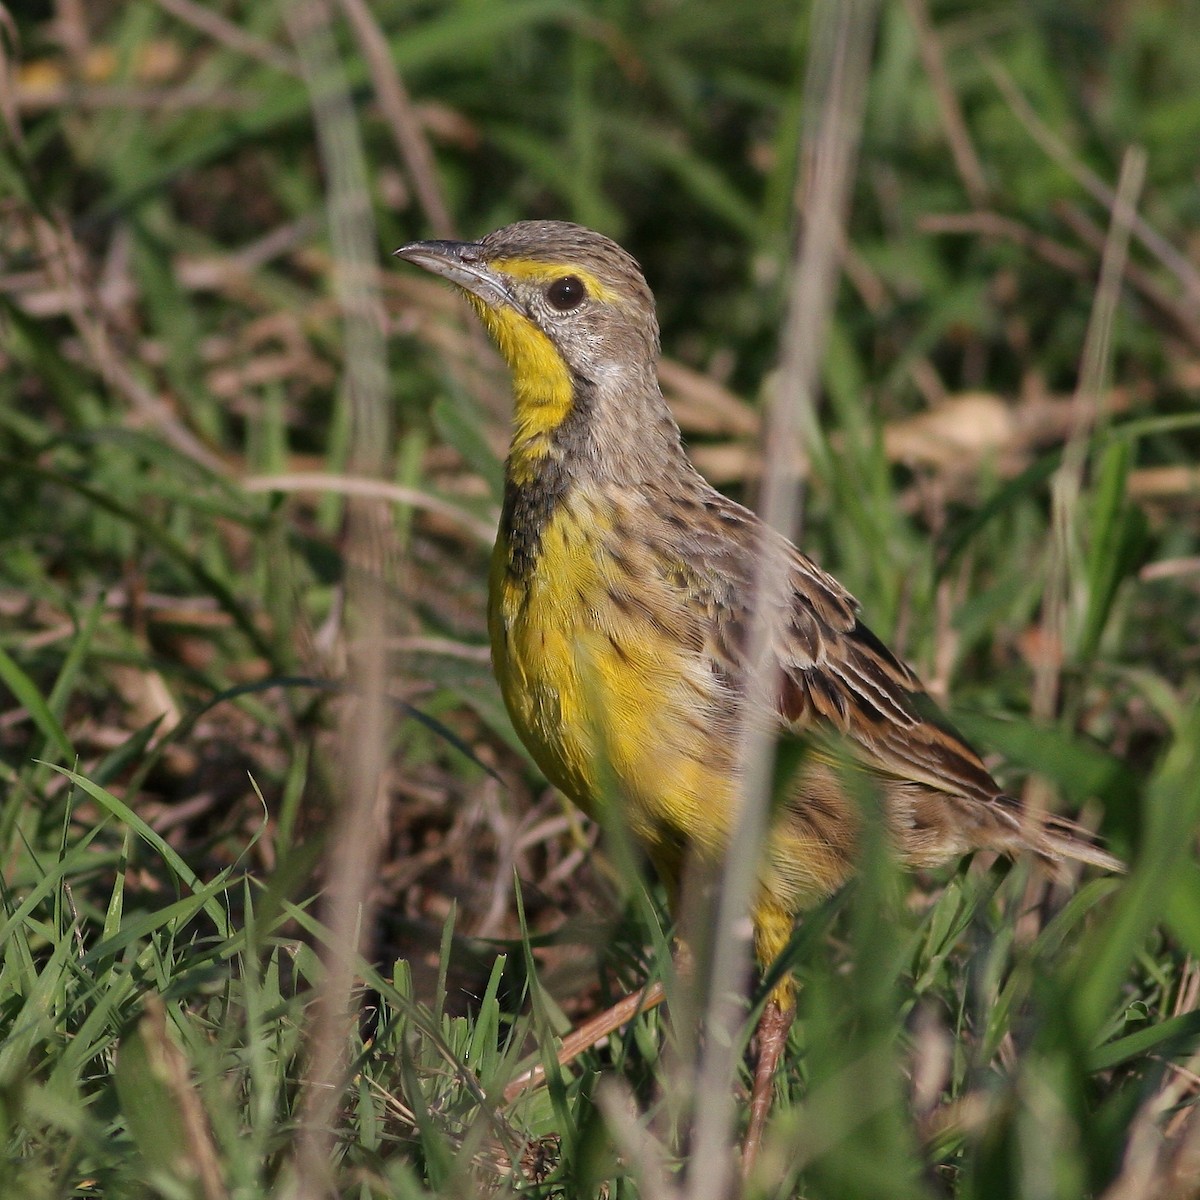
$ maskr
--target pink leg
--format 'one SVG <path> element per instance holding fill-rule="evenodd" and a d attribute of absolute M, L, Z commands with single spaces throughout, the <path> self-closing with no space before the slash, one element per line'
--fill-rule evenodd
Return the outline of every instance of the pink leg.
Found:
<path fill-rule="evenodd" d="M 772 1099 L 774 1075 L 786 1045 L 788 1033 L 795 1015 L 795 1007 L 791 1004 L 785 1011 L 776 1000 L 770 999 L 760 1019 L 757 1032 L 758 1048 L 751 1098 L 749 1121 L 742 1151 L 742 1178 L 749 1178 L 759 1151 Z"/>

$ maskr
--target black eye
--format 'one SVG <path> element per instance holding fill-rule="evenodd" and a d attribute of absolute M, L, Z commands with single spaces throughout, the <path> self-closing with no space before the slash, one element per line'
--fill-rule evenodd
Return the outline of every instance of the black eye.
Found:
<path fill-rule="evenodd" d="M 546 298 L 552 307 L 561 312 L 569 311 L 579 306 L 586 297 L 587 293 L 585 285 L 577 276 L 569 275 L 555 280 L 546 290 Z"/>

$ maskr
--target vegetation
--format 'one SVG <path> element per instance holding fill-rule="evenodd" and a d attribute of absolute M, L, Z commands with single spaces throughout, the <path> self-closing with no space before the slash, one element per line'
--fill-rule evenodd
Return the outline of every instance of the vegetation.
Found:
<path fill-rule="evenodd" d="M 761 477 L 760 428 L 785 313 L 801 140 L 826 11 L 759 0 L 528 0 L 47 3 L 0 6 L 0 980 L 0 1195 L 18 1197 L 707 1196 L 692 1130 L 708 1097 L 691 1094 L 695 1028 L 655 1011 L 510 1105 L 497 1097 L 573 1021 L 665 969 L 670 935 L 660 894 L 643 892 L 616 830 L 604 841 L 549 790 L 515 742 L 487 665 L 483 593 L 506 434 L 507 379 L 453 295 L 386 257 L 414 237 L 476 235 L 523 216 L 568 217 L 602 229 L 637 253 L 661 302 L 665 385 L 699 465 L 720 487 L 754 502 Z M 803 545 L 857 594 L 872 626 L 910 659 L 1015 791 L 1093 822 L 1131 872 L 1062 886 L 1019 864 L 974 861 L 936 875 L 902 878 L 877 846 L 857 883 L 799 927 L 790 954 L 802 1003 L 754 1196 L 1145 1199 L 1196 1194 L 1198 1179 L 1200 704 L 1200 192 L 1198 188 L 1200 11 L 1177 4 L 904 2 L 880 7 L 844 264 L 806 453 Z M 355 1020 L 339 1020 L 338 963 L 353 969 Z M 686 1013 L 686 986 L 668 978 L 673 1012 Z M 351 476 L 388 485 L 353 499 Z M 359 921 L 365 957 L 346 958 Z"/>

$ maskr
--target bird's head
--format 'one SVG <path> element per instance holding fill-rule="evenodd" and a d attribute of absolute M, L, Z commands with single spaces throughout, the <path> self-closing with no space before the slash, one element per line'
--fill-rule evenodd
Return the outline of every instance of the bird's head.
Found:
<path fill-rule="evenodd" d="M 578 423 L 600 421 L 634 432 L 638 423 L 660 425 L 664 411 L 655 370 L 659 351 L 658 330 L 653 297 L 636 260 L 612 240 L 579 225 L 555 221 L 526 221 L 504 227 L 476 242 L 430 241 L 412 243 L 395 252 L 398 256 L 454 283 L 467 295 L 512 371 L 516 404 L 514 455 L 535 459 L 549 453 L 555 436 L 572 415 Z"/>
<path fill-rule="evenodd" d="M 652 294 L 635 259 L 613 241 L 583 226 L 559 221 L 523 221 L 501 228 L 477 242 L 428 241 L 409 244 L 395 254 L 451 281 L 466 293 L 514 372 L 546 353 L 541 344 L 547 342 L 569 371 L 588 381 L 634 362 L 654 361 L 658 351 L 658 330 Z"/>

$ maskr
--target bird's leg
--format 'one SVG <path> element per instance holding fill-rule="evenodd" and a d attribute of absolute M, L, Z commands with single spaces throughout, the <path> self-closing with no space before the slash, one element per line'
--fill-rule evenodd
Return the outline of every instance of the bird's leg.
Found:
<path fill-rule="evenodd" d="M 558 1065 L 563 1066 L 637 1015 L 655 1007 L 666 998 L 662 982 L 656 982 L 649 986 L 628 994 L 609 1008 L 575 1028 L 564 1038 L 557 1057 Z M 511 1102 L 526 1089 L 540 1085 L 545 1080 L 546 1070 L 540 1063 L 511 1081 L 505 1089 L 504 1102 Z"/>
<path fill-rule="evenodd" d="M 775 1072 L 786 1045 L 788 1033 L 795 1015 L 794 1003 L 783 1007 L 773 996 L 767 1003 L 759 1022 L 757 1030 L 758 1049 L 751 1098 L 749 1120 L 742 1150 L 742 1178 L 749 1178 L 759 1151 L 772 1097 Z"/>

